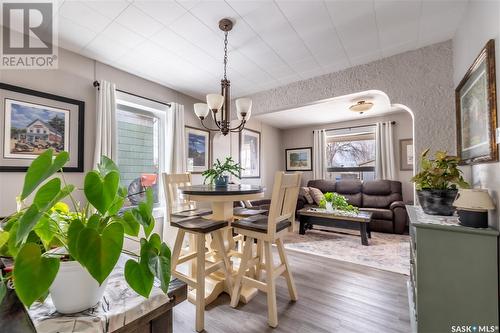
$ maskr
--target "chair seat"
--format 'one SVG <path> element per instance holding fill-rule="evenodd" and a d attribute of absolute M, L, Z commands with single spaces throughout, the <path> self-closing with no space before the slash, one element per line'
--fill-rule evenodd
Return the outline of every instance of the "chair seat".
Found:
<path fill-rule="evenodd" d="M 177 212 L 172 213 L 171 215 L 175 216 L 186 217 L 205 216 L 206 215 L 212 214 L 212 210 L 211 209 L 207 209 L 199 208 L 201 209 L 196 209 L 188 210 Z"/>
<path fill-rule="evenodd" d="M 209 233 L 214 231 L 228 226 L 228 221 L 218 221 L 207 219 L 200 217 L 193 217 L 195 218 L 190 218 L 178 220 L 172 220 L 171 223 L 172 226 L 188 231 L 192 232 L 205 233 Z"/>
<path fill-rule="evenodd" d="M 233 209 L 233 215 L 238 216 L 248 217 L 257 215 L 261 215 L 266 213 L 268 212 L 267 210 L 259 209 L 251 209 L 243 207 L 238 207 Z"/>
<path fill-rule="evenodd" d="M 251 216 L 243 219 L 238 220 L 232 223 L 232 227 L 237 228 L 245 229 L 247 230 L 265 233 L 267 232 L 268 222 L 268 216 L 262 215 Z M 276 233 L 291 226 L 291 222 L 287 220 L 277 222 L 276 227 Z"/>

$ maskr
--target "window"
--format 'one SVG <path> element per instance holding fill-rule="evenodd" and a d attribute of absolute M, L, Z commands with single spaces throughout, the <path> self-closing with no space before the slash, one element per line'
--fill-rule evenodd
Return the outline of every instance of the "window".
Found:
<path fill-rule="evenodd" d="M 164 126 L 165 112 L 168 106 L 138 97 L 119 92 L 117 96 L 117 111 L 116 115 L 117 125 L 117 135 L 118 139 L 117 146 L 118 153 L 117 162 L 121 175 L 121 185 L 127 188 L 128 194 L 126 205 L 135 205 L 144 200 L 146 188 L 152 188 L 156 205 L 159 203 L 159 191 L 161 187 L 159 183 L 159 175 L 162 169 L 163 149 L 163 142 L 161 133 Z"/>
<path fill-rule="evenodd" d="M 331 179 L 339 180 L 348 178 L 352 179 L 371 180 L 375 178 L 375 137 L 374 126 L 361 127 L 348 129 L 331 130 L 326 132 L 326 148 L 327 170 Z"/>

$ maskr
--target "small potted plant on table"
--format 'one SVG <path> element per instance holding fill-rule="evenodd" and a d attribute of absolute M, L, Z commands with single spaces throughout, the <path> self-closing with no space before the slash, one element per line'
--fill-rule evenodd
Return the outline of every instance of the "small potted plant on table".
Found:
<path fill-rule="evenodd" d="M 348 203 L 347 199 L 343 196 L 339 194 L 331 192 L 324 193 L 324 198 L 320 201 L 319 206 L 321 208 L 325 208 L 327 211 L 332 212 L 335 210 L 347 212 L 355 214 L 359 212 L 358 208 Z"/>
<path fill-rule="evenodd" d="M 424 212 L 431 215 L 442 215 L 449 216 L 453 214 L 454 210 L 452 204 L 458 192 L 458 188 L 470 188 L 469 184 L 463 178 L 462 173 L 458 166 L 460 159 L 456 156 L 449 156 L 446 151 L 439 151 L 435 153 L 435 160 L 430 160 L 427 156 L 430 149 L 426 149 L 421 155 L 420 172 L 411 179 L 415 183 L 419 202 Z"/>
<path fill-rule="evenodd" d="M 124 273 L 125 279 L 131 288 L 144 297 L 149 297 L 155 277 L 159 280 L 161 288 L 167 294 L 170 278 L 170 250 L 157 233 L 152 233 L 155 221 L 152 215 L 153 195 L 150 189 L 146 191 L 146 200 L 127 210 L 123 215 L 119 214 L 127 195 L 127 189 L 119 186 L 120 174 L 114 162 L 104 156 L 97 170 L 89 171 L 84 178 L 83 193 L 87 202 L 81 206 L 74 198 L 73 192 L 77 190 L 76 186 L 66 183 L 62 169 L 69 159 L 68 152 L 61 152 L 54 159 L 52 150 L 47 150 L 34 160 L 26 173 L 22 192 L 18 199 L 18 211 L 6 219 L 0 229 L 0 255 L 14 259 L 14 268 L 11 276 L 1 277 L 0 290 L 0 299 L 5 295 L 6 281 L 12 280 L 17 295 L 24 305 L 28 307 L 37 300 L 43 300 L 50 292 L 55 308 L 62 313 L 74 313 L 95 306 L 102 296 L 106 283 L 122 252 L 133 256 L 125 264 Z M 123 248 L 124 235 L 138 236 L 141 229 L 144 236 L 140 241 L 140 254 L 131 253 Z M 74 207 L 70 208 L 62 199 L 68 199 Z M 26 200 L 33 193 L 31 204 L 27 205 Z"/>
<path fill-rule="evenodd" d="M 211 184 L 215 184 L 215 186 L 223 187 L 228 185 L 229 179 L 229 174 L 234 176 L 240 179 L 240 171 L 244 169 L 239 164 L 233 161 L 232 157 L 227 157 L 223 164 L 218 158 L 213 165 L 213 167 L 203 172 L 201 176 L 204 176 L 204 185 L 208 182 Z"/>

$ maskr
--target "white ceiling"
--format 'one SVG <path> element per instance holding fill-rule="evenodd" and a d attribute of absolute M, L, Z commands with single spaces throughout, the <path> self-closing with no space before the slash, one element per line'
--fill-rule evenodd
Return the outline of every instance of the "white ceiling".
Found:
<path fill-rule="evenodd" d="M 218 20 L 226 16 L 236 22 L 229 36 L 229 63 L 228 76 L 232 83 L 233 97 L 241 96 L 287 84 L 295 81 L 329 73 L 452 38 L 468 1 L 401 0 L 295 1 L 286 0 L 248 1 L 235 0 L 219 1 L 158 0 L 154 1 L 135 0 L 81 1 L 66 0 L 60 2 L 58 9 L 60 46 L 202 99 L 206 93 L 219 91 L 222 72 L 223 34 L 218 28 Z"/>
<path fill-rule="evenodd" d="M 404 111 L 401 108 L 391 105 L 389 98 L 385 93 L 377 90 L 371 90 L 337 97 L 324 101 L 290 109 L 262 114 L 255 117 L 258 120 L 277 128 L 286 129 L 314 125 L 334 123 L 351 120 L 356 120 L 380 116 L 391 113 Z M 350 106 L 361 100 L 374 103 L 372 109 L 361 114 L 348 110 Z"/>

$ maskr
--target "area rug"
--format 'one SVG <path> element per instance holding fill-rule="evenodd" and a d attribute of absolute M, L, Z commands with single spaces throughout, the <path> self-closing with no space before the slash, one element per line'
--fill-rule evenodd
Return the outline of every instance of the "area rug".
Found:
<path fill-rule="evenodd" d="M 409 275 L 410 243 L 410 237 L 406 235 L 389 234 L 372 232 L 372 237 L 369 241 L 369 246 L 363 246 L 358 232 L 351 230 L 332 228 L 327 229 L 341 232 L 343 234 L 317 230 L 308 230 L 304 236 L 297 233 L 289 233 L 284 239 L 285 249 L 302 252 L 353 263 L 402 274 Z"/>

